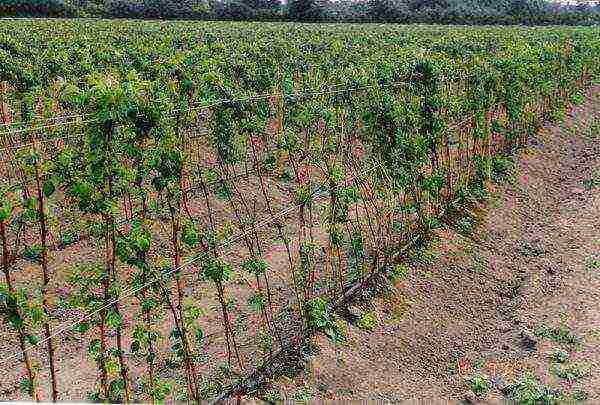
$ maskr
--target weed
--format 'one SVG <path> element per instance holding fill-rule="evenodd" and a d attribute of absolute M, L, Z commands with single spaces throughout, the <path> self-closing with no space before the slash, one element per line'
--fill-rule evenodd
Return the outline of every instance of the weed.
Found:
<path fill-rule="evenodd" d="M 565 350 L 559 349 L 555 349 L 549 354 L 549 358 L 553 361 L 557 362 L 558 363 L 562 363 L 566 362 L 569 358 L 569 353 Z"/>
<path fill-rule="evenodd" d="M 388 276 L 391 282 L 395 282 L 401 279 L 403 280 L 407 278 L 408 274 L 408 268 L 406 265 L 402 264 L 397 264 L 393 266 L 392 267 Z"/>
<path fill-rule="evenodd" d="M 357 326 L 361 329 L 368 331 L 372 331 L 377 325 L 377 318 L 374 312 L 367 312 L 369 313 L 364 313 L 359 319 L 357 322 Z"/>
<path fill-rule="evenodd" d="M 293 399 L 296 401 L 303 402 L 307 402 L 311 401 L 312 397 L 312 394 L 305 388 L 299 388 L 293 396 Z"/>
<path fill-rule="evenodd" d="M 552 328 L 545 326 L 540 327 L 535 330 L 535 335 L 540 338 L 546 339 L 562 344 L 577 344 L 581 343 L 581 338 L 577 336 L 572 332 L 564 325 L 557 328 Z"/>
<path fill-rule="evenodd" d="M 555 375 L 560 378 L 565 379 L 572 382 L 577 381 L 584 377 L 585 373 L 580 367 L 579 365 L 575 364 L 566 365 L 554 364 L 550 371 Z"/>
<path fill-rule="evenodd" d="M 284 169 L 280 175 L 280 180 L 284 182 L 289 182 L 293 177 L 292 173 L 288 168 L 284 168 Z"/>
<path fill-rule="evenodd" d="M 473 393 L 480 396 L 486 393 L 490 390 L 490 382 L 488 376 L 484 375 L 477 375 L 472 377 L 470 381 L 470 388 Z"/>
<path fill-rule="evenodd" d="M 545 404 L 557 404 L 560 402 L 566 400 L 564 394 L 558 390 L 554 390 L 541 383 L 536 376 L 529 372 L 525 372 L 517 381 L 507 387 L 504 391 L 507 397 L 518 404 L 528 405 Z"/>
<path fill-rule="evenodd" d="M 265 394 L 263 398 L 264 401 L 270 403 L 275 403 L 282 402 L 283 398 L 280 392 L 276 389 L 272 389 Z"/>
<path fill-rule="evenodd" d="M 573 392 L 571 395 L 572 399 L 576 401 L 585 401 L 587 400 L 589 396 L 586 391 L 581 390 L 580 390 Z"/>
<path fill-rule="evenodd" d="M 36 244 L 28 246 L 24 249 L 23 256 L 24 259 L 34 263 L 38 263 L 38 265 L 41 261 L 42 253 L 42 248 L 39 244 Z"/>
<path fill-rule="evenodd" d="M 473 267 L 473 271 L 478 272 L 476 273 L 481 273 L 483 272 L 488 268 L 489 264 L 486 258 L 476 255 L 472 257 Z"/>
<path fill-rule="evenodd" d="M 570 100 L 572 104 L 577 105 L 582 105 L 585 100 L 585 96 L 583 92 L 584 91 L 578 91 L 574 93 L 571 96 Z"/>
<path fill-rule="evenodd" d="M 64 248 L 69 246 L 79 241 L 79 237 L 77 233 L 78 232 L 66 232 L 61 234 L 60 237 L 59 248 Z"/>
<path fill-rule="evenodd" d="M 273 337 L 267 334 L 263 333 L 260 336 L 260 342 L 259 344 L 262 351 L 266 353 L 271 353 L 273 349 Z"/>
<path fill-rule="evenodd" d="M 333 314 L 329 311 L 327 301 L 318 297 L 307 302 L 306 307 L 306 314 L 305 314 L 309 327 L 315 330 L 321 331 L 333 341 L 337 343 L 341 343 L 345 341 L 345 337 L 343 333 L 340 329 L 340 323 L 335 322 Z"/>
<path fill-rule="evenodd" d="M 521 254 L 522 255 L 526 257 L 535 257 L 543 255 L 543 254 L 547 252 L 542 248 L 529 243 L 530 242 L 524 241 L 523 241 L 521 245 L 518 249 Z"/>
<path fill-rule="evenodd" d="M 507 179 L 510 174 L 514 164 L 510 157 L 502 156 L 497 156 L 492 159 L 491 175 L 493 183 L 499 183 Z"/>
<path fill-rule="evenodd" d="M 590 125 L 589 130 L 587 134 L 587 138 L 592 141 L 600 137 L 600 120 L 594 120 Z"/>
<path fill-rule="evenodd" d="M 583 185 L 587 190 L 591 190 L 600 187 L 600 169 L 595 169 L 590 178 L 583 181 Z"/>
<path fill-rule="evenodd" d="M 585 269 L 590 271 L 595 270 L 600 270 L 600 259 L 598 259 L 594 257 L 590 257 L 586 259 L 585 264 Z"/>
<path fill-rule="evenodd" d="M 471 235 L 475 230 L 477 226 L 477 222 L 474 218 L 469 216 L 465 216 L 456 222 L 455 227 L 457 231 L 461 234 L 466 235 Z"/>

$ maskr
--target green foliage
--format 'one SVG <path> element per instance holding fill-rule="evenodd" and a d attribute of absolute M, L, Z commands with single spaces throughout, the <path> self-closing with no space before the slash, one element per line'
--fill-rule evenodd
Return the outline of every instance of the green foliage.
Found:
<path fill-rule="evenodd" d="M 332 340 L 337 343 L 341 343 L 345 341 L 345 337 L 341 332 L 337 323 L 335 322 L 334 315 L 330 312 L 327 301 L 318 297 L 312 299 L 306 303 L 305 310 L 305 315 L 307 322 L 309 328 L 322 332 Z"/>
<path fill-rule="evenodd" d="M 8 183 L 21 178 L 29 183 L 39 170 L 52 241 L 59 235 L 63 247 L 89 236 L 94 247 L 106 251 L 97 264 L 81 257 L 60 295 L 65 307 L 94 314 L 77 327 L 89 340 L 89 355 L 101 362 L 98 332 L 101 322 L 109 336 L 124 326 L 124 318 L 108 303 L 131 287 L 137 300 L 130 348 L 136 361 L 154 363 L 167 343 L 172 352 L 167 364 L 174 370 L 186 370 L 182 331 L 175 328 L 164 343 L 160 332 L 168 309 L 183 322 L 194 361 L 205 361 L 204 347 L 210 343 L 214 319 L 230 324 L 233 335 L 257 333 L 245 327 L 249 311 L 261 312 L 276 323 L 301 316 L 310 329 L 321 331 L 338 343 L 344 340 L 345 323 L 337 322 L 329 304 L 342 289 L 360 279 L 415 235 L 426 236 L 441 223 L 439 216 L 457 198 L 467 202 L 486 195 L 489 180 L 505 180 L 511 169 L 510 155 L 542 124 L 541 107 L 548 116 L 561 114 L 569 100 L 578 100 L 583 72 L 599 75 L 597 28 L 552 28 L 529 30 L 522 27 L 473 29 L 432 26 L 332 25 L 120 22 L 117 28 L 109 21 L 55 21 L 5 20 L 0 29 L 0 74 L 4 136 L 23 145 L 8 163 Z M 19 184 L 3 184 L 0 195 L 0 219 L 12 246 L 30 245 L 24 256 L 39 262 L 40 242 L 28 238 L 39 230 L 39 201 Z M 45 318 L 32 291 L 11 293 L 3 286 L 0 303 L 10 327 L 23 329 L 28 345 L 38 341 L 36 329 Z M 399 16 L 397 2 L 369 2 L 382 20 L 418 17 L 415 21 L 450 18 L 443 10 L 461 11 L 456 0 L 407 2 L 405 17 Z M 207 15 L 215 7 L 219 18 L 259 18 L 255 8 L 276 8 L 262 0 L 242 0 L 219 5 L 198 0 L 191 7 Z M 322 4 L 318 2 L 290 2 L 289 9 L 305 20 L 345 18 L 328 14 L 331 10 L 356 10 L 365 4 Z M 122 402 L 124 386 L 115 347 L 106 348 L 110 394 L 93 394 L 95 400 Z M 156 400 L 187 398 L 184 388 L 143 378 L 143 392 Z M 229 384 L 237 368 L 234 363 L 198 383 L 204 396 Z M 186 284 L 180 315 L 177 303 L 169 302 L 170 274 L 180 282 L 192 272 L 209 283 Z M 136 17 L 147 9 L 153 18 L 178 15 L 167 0 L 151 0 L 127 14 Z M 282 266 L 289 252 L 290 285 L 270 284 L 270 265 Z M 215 288 L 220 305 L 207 306 L 208 330 L 198 324 L 204 310 L 189 301 L 202 300 Z M 298 298 L 281 313 L 268 313 L 271 288 L 280 296 Z M 579 340 L 563 330 L 546 329 L 541 335 L 563 344 Z M 399 265 L 384 269 L 392 280 L 406 279 L 409 268 Z M 242 272 L 232 287 L 234 251 L 242 249 Z M 376 316 L 365 313 L 358 325 L 369 330 L 376 326 Z M 468 233 L 475 229 L 474 219 L 464 219 L 456 227 Z M 41 136 L 33 153 L 28 138 Z M 229 347 L 244 340 L 228 334 Z M 514 8 L 503 9 L 515 18 L 503 22 L 518 21 Z M 112 267 L 112 238 L 118 263 Z M 112 12 L 121 0 L 104 4 Z M 28 130 L 52 122 L 43 132 Z M 162 362 L 156 361 L 157 375 L 163 375 Z M 264 342 L 265 353 L 273 348 L 273 342 Z M 191 0 L 177 3 L 186 11 Z M 254 223 L 264 229 L 253 235 Z M 226 350 L 218 338 L 215 349 Z M 21 137 L 12 135 L 12 130 L 23 130 Z M 59 117 L 78 117 L 65 123 Z M 484 392 L 481 380 L 474 390 Z M 14 240 L 26 232 L 25 242 Z"/>
<path fill-rule="evenodd" d="M 31 262 L 40 264 L 39 263 L 41 262 L 42 254 L 43 250 L 41 245 L 37 244 L 36 244 L 25 247 L 23 254 L 24 259 L 25 259 Z"/>
<path fill-rule="evenodd" d="M 221 259 L 209 255 L 206 258 L 202 266 L 202 274 L 206 280 L 210 280 L 216 283 L 221 283 L 225 282 L 229 280 L 231 276 L 233 271 L 231 265 L 225 262 Z"/>
<path fill-rule="evenodd" d="M 506 392 L 508 399 L 517 403 L 518 404 L 528 405 L 539 404 L 558 404 L 565 400 L 564 395 L 559 391 L 551 389 L 540 382 L 532 373 L 526 372 L 516 381 L 507 387 Z"/>
<path fill-rule="evenodd" d="M 589 397 L 589 396 L 586 392 L 582 390 L 578 390 L 578 391 L 573 392 L 571 396 L 573 400 L 578 401 L 587 401 Z"/>
<path fill-rule="evenodd" d="M 392 282 L 395 282 L 399 280 L 403 280 L 407 278 L 409 269 L 406 265 L 402 264 L 396 264 L 391 267 L 388 277 Z"/>
<path fill-rule="evenodd" d="M 553 341 L 557 343 L 568 344 L 577 344 L 581 343 L 581 338 L 575 335 L 569 328 L 563 325 L 562 326 L 554 328 L 543 326 L 540 327 L 535 330 L 535 335 L 541 338 L 546 339 Z"/>
<path fill-rule="evenodd" d="M 265 273 L 268 268 L 268 266 L 265 260 L 256 258 L 250 258 L 245 261 L 242 265 L 243 269 L 251 274 L 256 275 L 261 275 Z"/>
<path fill-rule="evenodd" d="M 484 375 L 474 375 L 470 380 L 469 384 L 472 392 L 477 395 L 484 395 L 490 390 L 491 386 L 488 376 Z"/>
<path fill-rule="evenodd" d="M 561 349 L 555 348 L 550 352 L 549 357 L 552 360 L 558 363 L 565 363 L 569 358 L 569 353 L 566 351 Z"/>
<path fill-rule="evenodd" d="M 562 364 L 554 364 L 550 370 L 552 373 L 558 377 L 565 379 L 569 381 L 577 381 L 583 378 L 585 375 L 584 371 L 581 369 L 579 365 L 575 364 L 570 364 L 566 365 Z"/>
<path fill-rule="evenodd" d="M 367 312 L 369 313 L 363 313 L 358 320 L 356 324 L 358 327 L 364 330 L 369 331 L 373 331 L 377 325 L 377 319 L 376 314 L 372 312 Z"/>
<path fill-rule="evenodd" d="M 248 301 L 249 306 L 256 312 L 260 312 L 264 309 L 266 304 L 266 300 L 263 294 L 261 293 L 256 293 L 252 295 L 251 295 Z"/>

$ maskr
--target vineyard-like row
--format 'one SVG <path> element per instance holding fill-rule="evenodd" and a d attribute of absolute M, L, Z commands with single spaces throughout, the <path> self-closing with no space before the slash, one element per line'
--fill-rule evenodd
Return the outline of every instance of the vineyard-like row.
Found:
<path fill-rule="evenodd" d="M 485 194 L 488 180 L 506 168 L 507 156 L 526 143 L 543 121 L 560 117 L 571 100 L 600 72 L 600 28 L 455 28 L 424 26 L 253 24 L 13 20 L 0 26 L 0 235 L 1 251 L 0 308 L 2 315 L 0 354 L 5 372 L 0 376 L 1 398 L 82 399 L 87 395 L 98 401 L 159 401 L 167 399 L 209 400 L 283 348 L 297 344 L 307 332 L 320 330 L 336 341 L 344 341 L 332 310 L 374 274 L 393 274 L 403 271 L 398 253 L 439 225 L 442 216 Z"/>

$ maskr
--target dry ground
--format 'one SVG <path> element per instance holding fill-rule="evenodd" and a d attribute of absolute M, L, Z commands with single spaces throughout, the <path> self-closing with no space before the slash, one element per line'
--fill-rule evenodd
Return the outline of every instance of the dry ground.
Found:
<path fill-rule="evenodd" d="M 532 372 L 548 388 L 561 390 L 568 399 L 577 391 L 585 391 L 591 403 L 600 403 L 600 230 L 600 86 L 590 89 L 584 103 L 573 108 L 562 123 L 545 127 L 527 149 L 518 155 L 509 181 L 494 187 L 486 204 L 472 209 L 470 216 L 440 230 L 435 241 L 425 250 L 411 258 L 406 277 L 353 305 L 350 310 L 355 322 L 342 322 L 347 338 L 345 343 L 336 345 L 320 334 L 312 340 L 317 354 L 307 355 L 303 369 L 277 379 L 257 395 L 262 399 L 317 400 L 426 400 L 430 402 L 497 402 L 509 395 L 506 388 L 526 372 Z M 471 389 L 472 377 L 487 376 L 490 388 L 477 397 Z M 550 353 L 561 348 L 569 357 L 563 365 L 551 360 Z M 377 321 L 371 332 L 365 327 L 370 316 Z M 557 376 L 556 367 L 572 371 L 571 375 Z M 363 318 L 363 329 L 357 325 L 356 317 Z"/>

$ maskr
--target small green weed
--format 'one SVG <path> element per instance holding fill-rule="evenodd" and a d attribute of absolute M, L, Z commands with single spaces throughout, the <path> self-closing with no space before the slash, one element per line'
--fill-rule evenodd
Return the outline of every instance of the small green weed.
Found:
<path fill-rule="evenodd" d="M 591 190 L 600 187 L 600 169 L 595 169 L 590 178 L 583 181 L 583 185 L 587 190 Z"/>
<path fill-rule="evenodd" d="M 571 95 L 570 100 L 573 105 L 582 105 L 585 100 L 585 96 L 583 92 L 584 91 L 577 91 Z"/>
<path fill-rule="evenodd" d="M 585 264 L 585 269 L 589 271 L 598 270 L 600 270 L 600 259 L 598 259 L 594 257 L 590 257 L 586 259 Z"/>
<path fill-rule="evenodd" d="M 23 255 L 23 258 L 33 263 L 38 263 L 38 265 L 41 261 L 42 253 L 42 248 L 39 244 L 36 244 L 28 246 L 24 249 Z"/>
<path fill-rule="evenodd" d="M 572 382 L 577 381 L 583 378 L 585 374 L 583 370 L 581 369 L 579 365 L 575 364 L 564 365 L 556 364 L 551 368 L 551 372 L 558 377 Z"/>
<path fill-rule="evenodd" d="M 294 393 L 293 398 L 296 401 L 303 402 L 307 402 L 311 401 L 312 397 L 312 394 L 305 388 L 300 388 Z"/>
<path fill-rule="evenodd" d="M 389 281 L 395 282 L 402 279 L 403 280 L 407 278 L 408 274 L 408 267 L 404 264 L 397 264 L 393 266 L 392 267 L 387 277 L 391 280 Z"/>
<path fill-rule="evenodd" d="M 546 253 L 546 250 L 541 247 L 537 246 L 534 245 L 526 241 L 523 241 L 519 247 L 518 248 L 518 249 L 521 254 L 522 255 L 526 257 L 537 257 L 542 255 Z"/>
<path fill-rule="evenodd" d="M 283 402 L 283 398 L 280 392 L 276 389 L 273 389 L 264 394 L 263 400 L 267 402 L 270 403 L 279 403 Z"/>
<path fill-rule="evenodd" d="M 377 325 L 377 319 L 376 314 L 372 312 L 368 312 L 361 315 L 359 319 L 356 324 L 359 328 L 367 331 L 371 331 L 374 330 Z"/>
<path fill-rule="evenodd" d="M 489 265 L 488 260 L 484 257 L 479 256 L 475 254 L 472 258 L 473 266 L 473 271 L 480 273 L 485 272 Z"/>
<path fill-rule="evenodd" d="M 77 242 L 79 239 L 77 232 L 72 231 L 70 232 L 61 233 L 60 238 L 59 248 L 64 248 L 69 246 Z"/>
<path fill-rule="evenodd" d="M 284 168 L 284 169 L 280 175 L 279 179 L 284 182 L 289 182 L 293 177 L 292 173 L 288 168 Z"/>
<path fill-rule="evenodd" d="M 562 363 L 566 362 L 569 358 L 569 353 L 565 350 L 559 349 L 555 349 L 550 352 L 549 357 L 552 361 L 554 361 L 558 363 Z"/>
<path fill-rule="evenodd" d="M 565 395 L 558 390 L 554 390 L 541 383 L 535 375 L 529 372 L 526 372 L 516 381 L 505 389 L 505 393 L 508 399 L 517 403 L 518 404 L 528 405 L 545 404 L 557 404 L 560 402 L 565 400 Z"/>
<path fill-rule="evenodd" d="M 469 383 L 471 391 L 475 394 L 479 396 L 483 395 L 489 391 L 491 386 L 488 376 L 484 375 L 476 375 L 470 379 Z"/>
<path fill-rule="evenodd" d="M 580 390 L 573 392 L 571 395 L 572 399 L 576 401 L 587 401 L 587 400 L 589 396 L 586 391 L 581 390 Z"/>
<path fill-rule="evenodd" d="M 540 338 L 550 340 L 556 343 L 565 344 L 577 344 L 581 343 L 581 338 L 577 336 L 573 333 L 564 325 L 557 328 L 552 328 L 545 326 L 538 327 L 535 331 L 535 335 Z"/>
<path fill-rule="evenodd" d="M 588 131 L 587 138 L 589 138 L 589 140 L 594 140 L 600 138 L 600 120 L 596 120 L 591 123 L 591 124 Z"/>
<path fill-rule="evenodd" d="M 345 336 L 340 327 L 340 323 L 336 322 L 333 315 L 329 310 L 327 301 L 318 297 L 307 302 L 306 307 L 306 317 L 308 325 L 311 329 L 321 331 L 333 341 L 336 343 L 343 343 L 345 340 Z"/>
<path fill-rule="evenodd" d="M 493 183 L 499 183 L 507 179 L 511 172 L 514 166 L 514 163 L 510 157 L 502 156 L 497 156 L 492 159 L 491 174 Z"/>

